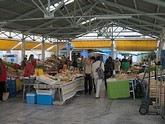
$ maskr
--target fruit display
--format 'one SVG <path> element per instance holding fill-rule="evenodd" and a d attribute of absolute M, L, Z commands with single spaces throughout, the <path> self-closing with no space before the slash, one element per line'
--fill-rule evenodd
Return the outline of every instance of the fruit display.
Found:
<path fill-rule="evenodd" d="M 58 68 L 60 64 L 60 58 L 59 60 L 56 56 L 52 55 L 50 55 L 52 56 L 46 59 L 48 60 L 44 61 L 37 61 L 37 68 L 43 69 L 43 71 L 47 74 L 54 72 L 57 72 L 58 70 Z"/>
<path fill-rule="evenodd" d="M 18 77 L 23 74 L 23 70 L 17 69 L 15 69 L 11 67 L 7 67 L 7 76 L 10 77 Z"/>
<path fill-rule="evenodd" d="M 77 71 L 76 71 L 64 70 L 66 71 L 62 71 L 62 72 L 57 74 L 56 77 L 61 81 L 70 81 L 75 79 L 76 78 L 83 76 L 83 74 L 81 74 Z"/>
<path fill-rule="evenodd" d="M 10 77 L 19 77 L 19 75 L 23 74 L 23 71 L 21 69 L 21 65 L 19 65 L 19 64 L 6 61 L 4 61 L 2 62 L 6 65 L 7 69 L 7 76 Z"/>

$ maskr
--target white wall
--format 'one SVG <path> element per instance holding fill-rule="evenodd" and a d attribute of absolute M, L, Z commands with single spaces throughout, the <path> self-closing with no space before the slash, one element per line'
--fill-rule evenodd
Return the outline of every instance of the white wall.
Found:
<path fill-rule="evenodd" d="M 13 50 L 15 51 L 10 51 L 10 53 L 6 51 L 0 51 L 0 58 L 3 58 L 3 55 L 7 55 L 6 54 L 8 55 L 11 54 L 9 55 L 14 54 L 15 55 L 14 59 L 14 63 L 16 63 L 20 64 L 22 60 L 21 55 L 21 51 L 19 50 L 17 51 Z M 27 55 L 27 60 L 29 58 L 30 54 L 34 54 L 34 58 L 36 59 L 40 59 L 41 61 L 42 53 L 41 55 L 41 50 L 37 50 L 39 51 L 36 50 L 34 51 L 25 51 L 25 55 Z M 45 52 L 45 56 L 46 58 L 51 56 L 52 52 Z M 10 58 L 5 58 L 9 61 L 12 59 Z"/>

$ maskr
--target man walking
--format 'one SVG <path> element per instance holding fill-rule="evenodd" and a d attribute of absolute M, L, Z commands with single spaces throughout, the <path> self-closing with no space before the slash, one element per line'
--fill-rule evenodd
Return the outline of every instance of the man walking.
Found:
<path fill-rule="evenodd" d="M 98 56 L 96 59 L 96 63 L 95 61 L 92 65 L 92 71 L 94 79 L 94 80 L 96 87 L 96 93 L 95 97 L 98 98 L 100 97 L 100 91 L 101 85 L 103 81 L 103 79 L 99 79 L 99 76 L 97 72 L 96 71 L 98 67 L 102 67 L 101 68 L 104 72 L 104 64 L 101 60 L 101 56 Z"/>

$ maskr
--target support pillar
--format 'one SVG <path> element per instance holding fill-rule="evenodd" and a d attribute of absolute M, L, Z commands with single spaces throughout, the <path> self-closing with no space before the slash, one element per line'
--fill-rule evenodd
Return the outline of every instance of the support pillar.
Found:
<path fill-rule="evenodd" d="M 72 60 L 72 51 L 74 50 L 70 50 L 70 55 L 69 60 L 73 61 Z"/>
<path fill-rule="evenodd" d="M 159 50 L 165 50 L 165 30 L 162 30 L 160 37 Z"/>
<path fill-rule="evenodd" d="M 56 55 L 58 58 L 59 54 L 59 42 L 57 40 L 57 45 L 56 49 L 57 47 L 56 51 Z"/>
<path fill-rule="evenodd" d="M 42 52 L 42 61 L 45 61 L 45 42 L 43 37 L 42 42 L 41 48 Z"/>
<path fill-rule="evenodd" d="M 112 38 L 111 50 L 111 56 L 113 60 L 114 58 L 114 40 Z"/>
<path fill-rule="evenodd" d="M 21 59 L 23 60 L 25 56 L 25 37 L 23 33 L 22 38 L 21 43 L 22 41 L 21 48 Z"/>
<path fill-rule="evenodd" d="M 70 48 L 71 44 L 68 40 L 67 45 L 67 59 L 69 57 L 70 60 Z"/>

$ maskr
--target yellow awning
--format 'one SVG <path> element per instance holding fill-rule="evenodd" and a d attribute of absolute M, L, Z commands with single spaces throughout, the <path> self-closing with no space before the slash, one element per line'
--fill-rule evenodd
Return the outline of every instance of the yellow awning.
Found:
<path fill-rule="evenodd" d="M 74 49 L 90 49 L 105 48 L 111 48 L 111 43 L 113 43 L 109 40 L 74 40 L 76 41 L 72 41 L 72 46 L 73 44 Z"/>
<path fill-rule="evenodd" d="M 47 49 L 55 45 L 50 43 L 45 43 L 45 49 Z M 38 46 L 33 49 L 35 50 L 41 50 L 42 48 L 42 44 L 41 42 L 39 46 L 38 44 Z"/>
<path fill-rule="evenodd" d="M 119 52 L 120 51 L 152 51 L 157 49 L 157 40 L 117 40 L 116 42 L 115 40 L 116 48 Z"/>
<path fill-rule="evenodd" d="M 25 50 L 30 50 L 39 44 L 41 43 L 37 42 L 27 42 L 26 40 L 25 45 Z M 12 50 L 21 50 L 21 44 L 19 45 Z"/>
<path fill-rule="evenodd" d="M 25 50 L 32 50 L 30 49 L 37 50 L 41 50 L 42 43 L 38 42 L 25 42 Z M 45 43 L 45 49 L 47 49 L 55 45 L 50 43 Z M 19 45 L 15 48 L 13 49 L 16 50 L 21 50 L 21 44 Z"/>
<path fill-rule="evenodd" d="M 8 40 L 4 39 L 6 40 L 0 39 L 0 50 L 9 51 L 10 50 L 19 43 L 19 41 L 13 40 Z"/>
<path fill-rule="evenodd" d="M 157 40 L 117 40 L 115 41 L 116 47 L 116 49 L 119 51 L 152 51 L 157 49 Z M 113 43 L 109 40 L 74 40 L 76 41 L 72 41 L 72 42 L 74 49 L 89 49 L 106 48 L 111 48 L 111 43 Z M 0 50 L 11 50 L 13 48 L 14 48 L 13 50 L 21 50 L 21 44 L 18 43 L 22 43 L 16 40 L 12 40 L 0 39 Z M 30 50 L 32 49 L 37 50 L 41 50 L 41 43 L 37 42 L 25 42 L 25 50 Z M 51 47 L 55 45 L 50 43 L 45 43 L 45 49 L 52 48 L 47 51 L 54 52 L 56 52 L 56 47 Z M 59 47 L 59 51 L 60 50 L 64 48 L 64 45 L 60 45 Z"/>
<path fill-rule="evenodd" d="M 47 51 L 52 52 L 56 53 L 57 49 L 57 46 L 56 45 L 49 50 Z M 65 46 L 66 45 L 59 45 L 59 50 L 63 49 Z"/>

